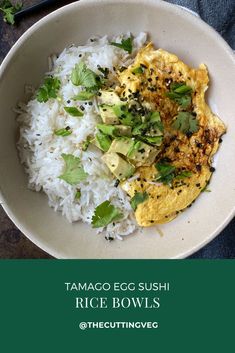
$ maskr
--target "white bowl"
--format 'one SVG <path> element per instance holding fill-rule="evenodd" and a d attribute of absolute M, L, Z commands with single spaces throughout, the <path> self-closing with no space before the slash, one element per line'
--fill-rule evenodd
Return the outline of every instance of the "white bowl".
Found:
<path fill-rule="evenodd" d="M 233 217 L 235 209 L 235 128 L 234 119 L 235 63 L 233 52 L 221 37 L 210 27 L 198 18 L 183 9 L 161 1 L 151 0 L 105 0 L 99 1 L 87 0 L 74 3 L 60 9 L 39 21 L 21 37 L 8 54 L 0 69 L 0 155 L 1 171 L 0 176 L 1 202 L 6 212 L 20 230 L 39 247 L 58 258 L 183 258 L 197 250 L 214 238 L 227 224 Z M 203 193 L 192 207 L 187 210 L 171 223 L 159 226 L 164 236 L 160 236 L 156 228 L 149 228 L 142 232 L 128 237 L 123 241 L 107 242 L 87 225 L 80 223 L 69 224 L 63 216 L 48 207 L 46 195 L 27 190 L 27 178 L 19 161 L 16 148 L 16 137 L 17 129 L 13 109 L 19 101 L 24 100 L 24 87 L 27 82 L 37 87 L 47 69 L 47 59 L 50 54 L 60 52 L 72 43 L 84 44 L 91 35 L 118 34 L 127 32 L 128 30 L 136 34 L 141 31 L 147 31 L 157 47 L 161 47 L 176 54 L 188 64 L 196 67 L 202 62 L 208 65 L 211 81 L 207 99 L 214 110 L 227 125 L 228 131 L 216 157 L 216 169 L 210 185 L 211 193 Z"/>

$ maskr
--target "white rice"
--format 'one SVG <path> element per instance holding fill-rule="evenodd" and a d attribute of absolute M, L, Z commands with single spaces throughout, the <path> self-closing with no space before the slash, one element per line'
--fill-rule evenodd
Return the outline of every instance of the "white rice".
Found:
<path fill-rule="evenodd" d="M 134 48 L 131 56 L 123 50 L 109 44 L 112 40 L 120 43 L 121 37 L 109 37 L 97 38 L 93 41 L 89 40 L 87 44 L 82 46 L 66 48 L 58 57 L 54 56 L 50 59 L 50 70 L 49 74 L 59 78 L 61 82 L 61 88 L 59 94 L 60 99 L 51 99 L 45 103 L 41 103 L 34 99 L 30 100 L 27 105 L 21 104 L 18 110 L 19 115 L 17 119 L 20 126 L 20 136 L 18 147 L 21 160 L 29 177 L 29 188 L 36 191 L 42 191 L 47 194 L 50 206 L 56 211 L 60 211 L 70 222 L 81 221 L 91 224 L 92 216 L 96 207 L 103 202 L 108 200 L 122 211 L 124 216 L 121 221 L 112 223 L 106 227 L 105 236 L 115 238 L 132 233 L 137 227 L 133 212 L 126 194 L 120 187 L 114 187 L 114 180 L 108 169 L 101 159 L 102 153 L 95 147 L 90 145 L 87 151 L 80 151 L 78 144 L 86 140 L 87 136 L 94 134 L 96 124 L 100 121 L 95 100 L 92 105 L 71 101 L 72 97 L 80 92 L 81 87 L 74 86 L 70 79 L 72 68 L 82 60 L 93 72 L 100 73 L 96 66 L 107 67 L 110 71 L 112 80 L 115 75 L 113 67 L 128 66 L 132 61 L 137 51 L 146 42 L 146 33 L 141 33 L 133 40 Z M 75 187 L 58 178 L 63 173 L 64 163 L 61 153 L 70 154 L 80 158 L 84 169 L 88 175 L 87 179 Z M 85 109 L 83 118 L 77 118 L 69 115 L 63 110 L 64 106 L 78 106 L 82 104 Z M 54 131 L 64 127 L 69 125 L 73 133 L 67 137 L 55 136 Z M 78 187 L 81 192 L 81 198 L 77 201 L 75 197 Z M 32 92 L 32 88 L 27 87 L 28 91 Z M 104 231 L 100 227 L 99 232 Z M 126 37 L 131 36 L 127 33 Z"/>

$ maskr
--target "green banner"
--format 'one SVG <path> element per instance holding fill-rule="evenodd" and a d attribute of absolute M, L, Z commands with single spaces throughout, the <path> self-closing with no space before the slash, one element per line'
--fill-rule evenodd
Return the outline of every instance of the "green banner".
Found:
<path fill-rule="evenodd" d="M 229 261 L 87 261 L 8 261 L 0 261 L 0 326 L 1 338 L 0 349 L 2 353 L 21 352 L 110 352 L 115 351 L 147 352 L 154 351 L 165 352 L 229 352 L 233 350 L 233 342 L 235 307 L 234 303 L 235 293 L 234 275 L 235 271 L 235 261 Z"/>

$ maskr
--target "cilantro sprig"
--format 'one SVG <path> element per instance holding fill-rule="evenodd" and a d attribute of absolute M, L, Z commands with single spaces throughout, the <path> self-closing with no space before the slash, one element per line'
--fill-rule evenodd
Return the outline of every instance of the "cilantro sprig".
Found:
<path fill-rule="evenodd" d="M 164 185 L 168 185 L 171 186 L 174 179 L 182 179 L 193 176 L 192 175 L 192 172 L 186 170 L 182 171 L 179 169 L 178 169 L 173 165 L 163 160 L 162 160 L 157 163 L 156 164 L 155 166 L 158 172 L 158 174 L 156 178 L 156 181 L 158 181 L 164 184 Z"/>
<path fill-rule="evenodd" d="M 171 125 L 174 130 L 178 130 L 187 135 L 187 134 L 190 135 L 198 131 L 199 129 L 199 125 L 198 121 L 194 115 L 188 112 L 179 112 L 172 124 L 173 125 Z"/>
<path fill-rule="evenodd" d="M 45 102 L 43 103 L 47 102 L 50 98 L 57 98 L 58 92 L 61 86 L 61 83 L 59 79 L 55 77 L 46 77 L 43 84 L 42 84 L 38 90 L 36 96 L 36 98 L 40 103 Z"/>
<path fill-rule="evenodd" d="M 76 107 L 64 107 L 64 110 L 70 115 L 74 117 L 82 117 L 84 115 L 83 112 L 82 112 Z"/>
<path fill-rule="evenodd" d="M 13 25 L 14 25 L 15 21 L 15 16 L 14 16 L 16 12 L 20 11 L 23 6 L 24 5 L 20 2 L 16 3 L 17 4 L 12 4 L 11 1 L 7 0 L 4 0 L 0 1 L 0 10 L 3 14 L 3 18 L 5 22 L 10 24 Z"/>
<path fill-rule="evenodd" d="M 58 177 L 71 185 L 75 185 L 84 180 L 87 178 L 87 174 L 84 170 L 81 164 L 80 158 L 74 156 L 70 154 L 62 154 L 62 157 L 65 163 L 65 168 L 63 174 Z"/>
<path fill-rule="evenodd" d="M 135 67 L 132 71 L 133 74 L 140 74 L 144 73 L 144 68 L 141 66 L 137 66 L 139 67 Z"/>
<path fill-rule="evenodd" d="M 94 90 L 99 88 L 101 84 L 101 81 L 99 76 L 94 72 L 87 67 L 85 63 L 81 61 L 77 64 L 75 66 L 73 70 L 72 69 L 71 79 L 72 83 L 76 86 L 83 86 L 89 90 Z"/>
<path fill-rule="evenodd" d="M 134 197 L 131 198 L 130 202 L 131 206 L 134 211 L 137 209 L 137 206 L 147 200 L 149 196 L 147 193 L 147 192 L 142 193 L 138 192 L 136 192 L 134 196 Z"/>
<path fill-rule="evenodd" d="M 98 91 L 102 86 L 104 82 L 102 78 L 90 69 L 87 67 L 85 63 L 81 61 L 77 64 L 75 66 L 73 70 L 72 71 L 71 78 L 71 82 L 76 86 L 83 86 L 85 89 L 81 91 L 75 96 L 71 99 L 81 101 L 86 101 L 91 100 L 96 94 L 97 96 Z"/>
<path fill-rule="evenodd" d="M 64 128 L 57 130 L 53 133 L 57 136 L 61 136 L 64 137 L 68 136 L 72 134 L 72 132 L 70 128 Z"/>
<path fill-rule="evenodd" d="M 181 107 L 186 109 L 187 108 L 191 105 L 191 100 L 192 102 L 191 96 L 192 88 L 184 83 L 180 83 L 172 82 L 170 86 L 170 92 L 168 92 L 167 91 L 166 96 L 178 103 Z"/>
<path fill-rule="evenodd" d="M 110 44 L 117 47 L 122 49 L 126 51 L 130 54 L 132 53 L 133 47 L 133 38 L 132 36 L 126 39 L 122 39 L 121 42 L 122 43 L 111 42 Z"/>
<path fill-rule="evenodd" d="M 171 185 L 172 182 L 175 177 L 176 167 L 168 163 L 169 162 L 161 161 L 163 162 L 158 162 L 155 166 L 158 172 L 158 174 L 156 178 L 156 181 L 162 182 L 165 185 Z"/>
<path fill-rule="evenodd" d="M 97 92 L 93 91 L 84 90 L 80 92 L 72 98 L 72 99 L 76 101 L 76 100 L 81 101 L 88 101 L 92 99 L 96 94 L 96 93 Z"/>
<path fill-rule="evenodd" d="M 109 224 L 114 221 L 120 220 L 123 216 L 123 215 L 120 210 L 111 204 L 110 201 L 105 201 L 96 207 L 94 214 L 92 217 L 92 224 L 93 228 L 105 227 Z"/>

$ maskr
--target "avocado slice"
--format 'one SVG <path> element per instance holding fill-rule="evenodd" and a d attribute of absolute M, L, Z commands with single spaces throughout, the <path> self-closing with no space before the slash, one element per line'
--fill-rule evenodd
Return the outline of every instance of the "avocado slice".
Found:
<path fill-rule="evenodd" d="M 116 128 L 116 132 L 117 136 L 126 136 L 130 137 L 131 136 L 132 128 L 130 126 L 122 125 L 116 125 L 115 128 Z"/>
<path fill-rule="evenodd" d="M 132 130 L 130 126 L 118 125 L 111 125 L 101 124 L 97 124 L 97 128 L 103 133 L 110 136 L 131 136 L 131 132 Z"/>
<path fill-rule="evenodd" d="M 137 141 L 132 148 L 128 151 L 127 158 L 131 160 L 136 166 L 147 166 L 152 165 L 157 155 L 159 154 L 160 150 L 141 141 Z"/>
<path fill-rule="evenodd" d="M 135 142 L 133 139 L 129 138 L 122 137 L 124 138 L 117 138 L 113 140 L 108 151 L 110 154 L 110 152 L 114 152 L 119 153 L 125 156 L 127 156 L 128 152 L 133 146 L 135 143 Z"/>
<path fill-rule="evenodd" d="M 113 109 L 113 105 L 112 105 L 103 104 L 99 106 L 99 109 L 102 120 L 105 124 L 119 124 L 119 120 L 115 113 L 114 113 Z"/>
<path fill-rule="evenodd" d="M 115 90 L 99 90 L 100 94 L 98 100 L 99 104 L 111 105 L 111 106 L 122 103 L 119 97 L 114 91 Z"/>
<path fill-rule="evenodd" d="M 110 170 L 115 176 L 117 179 L 121 180 L 126 179 L 133 175 L 134 171 L 135 171 L 135 167 L 126 161 L 116 153 L 114 152 L 110 152 L 112 153 L 106 153 L 101 157 L 102 159 Z"/>

